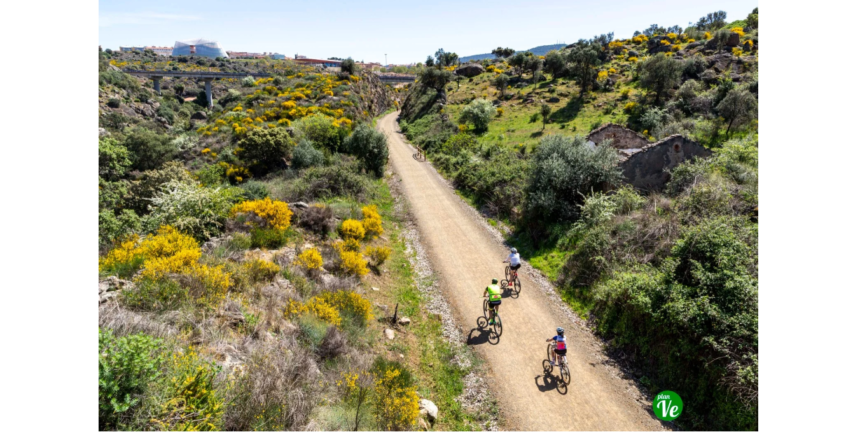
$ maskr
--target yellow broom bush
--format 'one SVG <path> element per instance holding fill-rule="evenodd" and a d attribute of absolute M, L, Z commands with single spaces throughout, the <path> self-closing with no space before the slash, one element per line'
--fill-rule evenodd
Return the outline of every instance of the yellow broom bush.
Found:
<path fill-rule="evenodd" d="M 374 264 L 376 266 L 382 265 L 390 256 L 391 252 L 390 248 L 384 246 L 376 247 L 372 247 L 365 248 L 365 254 Z"/>
<path fill-rule="evenodd" d="M 345 239 L 352 239 L 356 240 L 363 239 L 366 232 L 362 222 L 352 219 L 346 219 L 341 225 L 338 230 L 341 236 Z"/>
<path fill-rule="evenodd" d="M 309 271 L 316 270 L 322 268 L 323 262 L 322 256 L 319 251 L 315 248 L 311 248 L 304 251 L 296 257 L 296 264 L 300 267 L 304 269 Z"/>
<path fill-rule="evenodd" d="M 284 231 L 290 227 L 292 212 L 285 202 L 273 200 L 266 198 L 261 200 L 245 201 L 234 206 L 231 210 L 231 217 L 241 213 L 252 213 L 266 221 L 269 227 L 277 230 Z"/>

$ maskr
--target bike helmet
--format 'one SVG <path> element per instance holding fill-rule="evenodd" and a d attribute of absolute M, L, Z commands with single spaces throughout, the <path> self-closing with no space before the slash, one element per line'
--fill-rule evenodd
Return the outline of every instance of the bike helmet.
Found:
<path fill-rule="evenodd" d="M 517 254 L 515 253 L 517 253 L 517 249 L 515 248 L 511 248 L 511 253 Z"/>
<path fill-rule="evenodd" d="M 492 280 L 492 284 L 498 284 L 498 279 L 494 278 Z"/>
<path fill-rule="evenodd" d="M 560 327 L 558 327 L 557 330 L 558 335 L 563 335 L 564 333 L 564 329 Z"/>

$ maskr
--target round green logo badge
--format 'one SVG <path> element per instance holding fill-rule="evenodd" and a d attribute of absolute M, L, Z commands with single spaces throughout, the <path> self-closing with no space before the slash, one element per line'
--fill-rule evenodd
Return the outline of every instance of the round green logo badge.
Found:
<path fill-rule="evenodd" d="M 683 410 L 683 403 L 679 395 L 672 391 L 662 391 L 654 398 L 652 406 L 655 416 L 660 419 L 666 421 L 672 421 L 678 418 L 681 414 Z"/>

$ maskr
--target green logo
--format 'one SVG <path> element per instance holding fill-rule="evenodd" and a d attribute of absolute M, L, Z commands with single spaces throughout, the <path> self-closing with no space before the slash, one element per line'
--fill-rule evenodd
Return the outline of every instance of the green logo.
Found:
<path fill-rule="evenodd" d="M 679 395 L 671 391 L 663 391 L 656 396 L 653 401 L 652 407 L 655 415 L 658 418 L 665 421 L 672 421 L 678 418 L 681 414 L 683 410 L 683 403 Z"/>

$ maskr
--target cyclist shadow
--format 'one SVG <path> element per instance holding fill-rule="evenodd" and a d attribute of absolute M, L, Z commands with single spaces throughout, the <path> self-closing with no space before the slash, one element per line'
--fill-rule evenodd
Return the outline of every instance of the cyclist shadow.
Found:
<path fill-rule="evenodd" d="M 467 345 L 478 345 L 486 343 L 493 345 L 498 344 L 500 340 L 499 336 L 492 329 L 488 327 L 488 320 L 482 316 L 477 319 L 477 327 L 470 330 L 466 341 Z"/>
<path fill-rule="evenodd" d="M 535 376 L 535 383 L 539 391 L 544 392 L 554 390 L 558 391 L 560 394 L 564 395 L 568 393 L 568 387 L 560 377 L 552 374 L 549 364 L 549 360 L 543 360 L 543 365 L 544 367 L 543 374 Z"/>
<path fill-rule="evenodd" d="M 501 293 L 502 298 L 510 298 L 515 299 L 519 297 L 519 293 L 515 292 L 512 286 L 509 285 L 506 280 L 502 279 L 502 295 Z"/>

